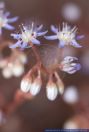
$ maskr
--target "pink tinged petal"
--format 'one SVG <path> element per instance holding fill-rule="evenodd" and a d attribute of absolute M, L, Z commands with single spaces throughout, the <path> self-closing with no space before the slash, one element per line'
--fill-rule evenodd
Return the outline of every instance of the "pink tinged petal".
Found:
<path fill-rule="evenodd" d="M 21 38 L 21 34 L 11 34 L 11 36 L 15 39 L 20 39 Z"/>
<path fill-rule="evenodd" d="M 16 22 L 17 21 L 19 17 L 17 16 L 18 17 L 9 18 L 8 21 L 10 23 Z"/>
<path fill-rule="evenodd" d="M 58 47 L 60 48 L 64 48 L 65 44 L 65 42 L 63 41 L 59 41 Z"/>
<path fill-rule="evenodd" d="M 51 30 L 55 33 L 59 32 L 58 31 L 58 29 L 53 25 L 51 25 Z"/>
<path fill-rule="evenodd" d="M 37 29 L 37 31 L 40 31 L 43 27 L 43 25 L 40 25 Z"/>
<path fill-rule="evenodd" d="M 34 44 L 40 45 L 40 41 L 34 38 L 32 38 L 31 42 Z"/>
<path fill-rule="evenodd" d="M 6 17 L 8 17 L 10 14 L 10 12 L 7 12 L 3 15 Z"/>
<path fill-rule="evenodd" d="M 82 46 L 79 44 L 78 44 L 76 40 L 72 40 L 72 44 L 71 45 L 77 48 L 81 48 Z"/>
<path fill-rule="evenodd" d="M 6 24 L 4 28 L 9 30 L 13 30 L 16 29 L 12 26 L 8 24 Z"/>
<path fill-rule="evenodd" d="M 84 35 L 80 35 L 75 38 L 78 40 L 83 39 L 85 36 Z"/>
<path fill-rule="evenodd" d="M 14 44 L 9 46 L 9 48 L 12 48 L 21 47 L 21 41 L 18 41 Z"/>
<path fill-rule="evenodd" d="M 37 33 L 37 36 L 43 36 L 49 31 L 44 31 L 46 32 L 41 32 Z"/>
<path fill-rule="evenodd" d="M 57 35 L 53 35 L 51 36 L 44 36 L 45 39 L 50 40 L 54 40 L 58 39 Z"/>

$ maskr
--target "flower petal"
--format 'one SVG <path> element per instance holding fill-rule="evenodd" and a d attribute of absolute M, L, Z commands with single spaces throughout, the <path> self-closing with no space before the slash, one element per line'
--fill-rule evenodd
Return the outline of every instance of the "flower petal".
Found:
<path fill-rule="evenodd" d="M 79 40 L 85 37 L 84 35 L 80 35 L 75 38 L 78 40 Z"/>
<path fill-rule="evenodd" d="M 82 46 L 75 41 L 77 40 L 72 40 L 72 44 L 71 45 L 77 48 L 81 48 Z"/>
<path fill-rule="evenodd" d="M 64 48 L 65 44 L 65 42 L 63 41 L 59 41 L 58 47 L 60 48 Z"/>
<path fill-rule="evenodd" d="M 51 36 L 45 36 L 44 35 L 45 39 L 50 40 L 54 40 L 58 39 L 57 36 L 58 35 L 53 35 Z"/>
<path fill-rule="evenodd" d="M 45 35 L 48 31 L 43 31 L 45 32 L 41 32 L 37 33 L 37 36 L 41 36 Z"/>
<path fill-rule="evenodd" d="M 14 44 L 9 46 L 9 48 L 12 48 L 21 47 L 21 41 L 18 41 Z"/>
<path fill-rule="evenodd" d="M 34 38 L 32 38 L 31 42 L 34 44 L 40 45 L 40 41 Z"/>
<path fill-rule="evenodd" d="M 16 29 L 12 26 L 8 24 L 6 24 L 4 28 L 9 30 L 13 30 Z"/>
<path fill-rule="evenodd" d="M 20 39 L 21 35 L 22 34 L 11 34 L 11 36 L 15 39 Z"/>
<path fill-rule="evenodd" d="M 51 30 L 55 33 L 59 32 L 58 31 L 58 29 L 53 25 L 51 25 Z"/>
<path fill-rule="evenodd" d="M 37 29 L 37 31 L 40 31 L 43 27 L 43 25 L 40 25 Z"/>
<path fill-rule="evenodd" d="M 3 15 L 6 17 L 8 17 L 10 14 L 10 12 L 7 12 Z"/>
<path fill-rule="evenodd" d="M 10 23 L 16 22 L 17 21 L 19 17 L 17 16 L 18 17 L 9 18 L 8 21 Z"/>

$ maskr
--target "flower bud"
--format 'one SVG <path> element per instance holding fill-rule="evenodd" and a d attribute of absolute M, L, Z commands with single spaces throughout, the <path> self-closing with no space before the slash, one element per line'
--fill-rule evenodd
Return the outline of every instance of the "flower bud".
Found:
<path fill-rule="evenodd" d="M 19 57 L 19 60 L 22 62 L 20 63 L 26 64 L 27 62 L 27 56 L 23 53 L 21 53 Z"/>
<path fill-rule="evenodd" d="M 55 100 L 58 94 L 58 90 L 56 84 L 51 80 L 49 80 L 48 84 L 47 82 L 46 90 L 47 98 L 52 101 Z"/>
<path fill-rule="evenodd" d="M 1 61 L 0 59 L 0 68 L 4 68 L 7 64 L 7 60 L 6 59 L 2 59 Z"/>
<path fill-rule="evenodd" d="M 3 77 L 7 78 L 8 79 L 12 77 L 13 73 L 12 74 L 12 69 L 10 67 L 6 67 L 2 69 L 2 73 Z"/>
<path fill-rule="evenodd" d="M 33 82 L 30 89 L 30 93 L 34 96 L 38 94 L 40 90 L 42 85 L 42 81 L 40 76 L 38 76 Z"/>
<path fill-rule="evenodd" d="M 12 68 L 13 74 L 13 75 L 17 77 L 21 76 L 24 72 L 24 66 L 20 63 L 15 63 L 17 64 L 13 65 L 13 70 Z"/>
<path fill-rule="evenodd" d="M 30 76 L 31 77 L 27 77 L 29 76 L 25 77 L 22 79 L 20 87 L 21 91 L 25 92 L 25 93 L 29 92 L 30 89 L 32 84 L 32 77 Z"/>

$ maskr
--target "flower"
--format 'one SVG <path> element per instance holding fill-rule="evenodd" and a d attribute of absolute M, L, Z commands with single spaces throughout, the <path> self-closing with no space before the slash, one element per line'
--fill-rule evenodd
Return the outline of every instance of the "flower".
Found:
<path fill-rule="evenodd" d="M 41 30 L 43 26 L 43 25 L 38 26 L 40 27 L 35 27 L 34 22 L 33 24 L 33 21 L 31 25 L 25 25 L 27 26 L 23 25 L 22 24 L 21 33 L 19 34 L 11 34 L 11 37 L 12 35 L 14 39 L 17 39 L 17 42 L 13 45 L 10 46 L 10 48 L 14 48 L 19 47 L 22 49 L 31 47 L 29 44 L 30 42 L 37 45 L 40 45 L 40 41 L 36 39 L 38 38 L 37 37 L 45 35 L 47 32 L 48 31 L 41 32 Z"/>
<path fill-rule="evenodd" d="M 1 10 L 0 11 L 0 36 L 2 33 L 2 28 L 9 30 L 14 30 L 15 29 L 14 26 L 13 26 L 9 24 L 15 22 L 19 19 L 18 18 L 17 16 L 12 18 L 8 18 L 10 14 L 10 12 L 5 12 Z"/>
<path fill-rule="evenodd" d="M 79 60 L 75 57 L 68 56 L 66 57 L 65 57 L 63 61 L 61 63 L 60 68 L 61 70 L 70 74 L 72 74 L 79 70 L 80 70 L 81 66 L 79 63 L 74 62 L 72 61 L 76 61 Z"/>
<path fill-rule="evenodd" d="M 81 48 L 82 46 L 79 44 L 78 43 L 76 40 L 82 39 L 84 36 L 85 35 L 76 36 L 76 32 L 77 30 L 76 26 L 72 28 L 65 23 L 63 23 L 63 27 L 61 31 L 60 27 L 58 28 L 57 28 L 53 25 L 51 25 L 51 30 L 57 35 L 45 36 L 46 39 L 50 40 L 54 40 L 58 39 L 59 41 L 59 43 L 58 45 L 61 49 L 62 48 L 66 45 L 71 45 L 77 48 Z"/>

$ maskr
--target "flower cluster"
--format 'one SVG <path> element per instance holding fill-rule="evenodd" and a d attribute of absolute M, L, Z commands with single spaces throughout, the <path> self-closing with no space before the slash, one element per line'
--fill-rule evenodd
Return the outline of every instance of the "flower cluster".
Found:
<path fill-rule="evenodd" d="M 27 58 L 25 54 L 21 52 L 16 51 L 15 54 L 11 54 L 11 56 L 6 58 L 5 59 L 1 58 L 0 63 L 0 69 L 2 69 L 2 74 L 4 78 L 11 78 L 13 76 L 17 77 L 21 76 L 24 72 L 25 68 L 24 70 L 24 64 L 26 64 L 27 60 Z"/>
<path fill-rule="evenodd" d="M 62 30 L 59 25 L 58 29 L 56 26 L 52 25 L 51 24 L 51 28 L 52 32 L 56 35 L 47 36 L 46 33 L 49 31 L 43 31 L 43 25 L 36 26 L 34 22 L 30 23 L 32 24 L 29 23 L 25 25 L 26 24 L 22 24 L 20 27 L 20 31 L 17 33 L 12 33 L 11 35 L 16 41 L 16 43 L 12 44 L 9 45 L 9 49 L 10 47 L 12 51 L 12 55 L 11 56 L 0 61 L 0 68 L 2 69 L 2 73 L 5 78 L 9 78 L 13 75 L 17 77 L 21 75 L 24 71 L 24 64 L 26 63 L 27 59 L 23 52 L 19 52 L 19 54 L 18 54 L 16 49 L 14 48 L 19 48 L 23 50 L 23 49 L 27 48 L 31 48 L 32 49 L 37 61 L 37 64 L 29 70 L 29 71 L 23 78 L 21 82 L 20 89 L 22 92 L 26 93 L 30 92 L 29 93 L 34 96 L 38 94 L 43 84 L 43 77 L 47 77 L 48 79 L 47 83 L 46 84 L 46 95 L 49 100 L 51 100 L 51 101 L 56 99 L 58 94 L 63 94 L 64 90 L 64 86 L 63 82 L 57 72 L 59 70 L 60 70 L 67 73 L 72 74 L 79 70 L 80 70 L 81 66 L 77 61 L 79 60 L 75 57 L 68 56 L 64 58 L 64 60 L 59 63 L 54 69 L 49 69 L 45 67 L 36 48 L 35 45 L 41 45 L 41 43 L 39 39 L 39 37 L 43 37 L 48 40 L 58 40 L 58 46 L 60 49 L 67 45 L 71 45 L 77 48 L 81 48 L 82 47 L 77 41 L 83 38 L 85 36 L 83 35 L 78 36 L 77 33 L 77 28 L 75 25 L 72 29 L 67 23 L 63 23 L 63 25 Z M 2 33 L 2 28 L 12 30 L 15 28 L 9 24 L 17 21 L 18 17 L 9 18 L 10 13 L 8 12 L 4 12 L 4 11 L 3 7 L 2 10 L 0 7 L 0 36 Z M 44 72 L 46 76 L 43 76 Z M 1 7 L 3 6 L 4 8 L 4 5 L 1 5 Z"/>

